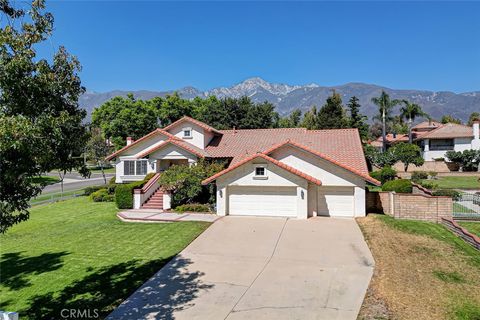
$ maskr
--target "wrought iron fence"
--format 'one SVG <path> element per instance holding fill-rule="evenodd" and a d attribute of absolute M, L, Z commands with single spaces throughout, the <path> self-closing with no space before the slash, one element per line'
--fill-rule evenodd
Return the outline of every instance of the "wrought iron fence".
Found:
<path fill-rule="evenodd" d="M 465 219 L 480 220 L 480 194 L 466 193 L 462 193 L 454 198 L 453 205 L 453 218 L 461 219 Z"/>

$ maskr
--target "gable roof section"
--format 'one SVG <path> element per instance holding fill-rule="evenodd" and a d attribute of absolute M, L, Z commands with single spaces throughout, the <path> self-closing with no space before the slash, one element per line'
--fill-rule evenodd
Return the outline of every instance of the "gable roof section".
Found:
<path fill-rule="evenodd" d="M 129 145 L 127 145 L 113 153 L 106 157 L 107 162 L 108 161 L 114 158 L 123 152 L 127 150 L 141 142 L 146 140 L 156 134 L 160 134 L 165 136 L 170 139 L 177 139 L 176 137 L 169 133 L 161 129 L 155 129 L 155 130 L 140 138 Z"/>
<path fill-rule="evenodd" d="M 381 185 L 380 181 L 373 178 L 367 172 L 363 172 L 344 164 L 325 154 L 324 154 L 300 144 L 293 141 L 288 140 L 273 147 L 263 153 L 267 155 L 270 154 L 274 151 L 279 149 L 285 146 L 292 146 L 300 149 L 304 151 L 312 154 L 346 170 L 354 174 L 363 178 L 363 179 L 376 185 Z"/>
<path fill-rule="evenodd" d="M 152 148 L 148 149 L 141 153 L 136 156 L 137 159 L 142 158 L 169 145 L 169 144 L 177 146 L 197 156 L 202 158 L 208 156 L 208 154 L 203 150 L 187 142 L 180 140 L 179 139 L 175 137 L 174 139 L 172 138 L 163 142 Z"/>
<path fill-rule="evenodd" d="M 440 122 L 435 121 L 431 120 L 433 121 L 424 121 L 412 127 L 412 130 L 416 130 L 429 129 L 431 130 L 441 126 L 443 126 L 444 125 Z"/>
<path fill-rule="evenodd" d="M 451 123 L 447 123 L 435 129 L 424 134 L 416 139 L 440 139 L 461 138 L 465 137 L 468 138 L 473 138 L 473 128 L 468 126 L 457 124 Z"/>
<path fill-rule="evenodd" d="M 368 171 L 359 134 L 357 129 L 308 130 L 304 128 L 281 128 L 277 129 L 254 129 L 232 130 L 221 130 L 223 134 L 221 137 L 215 137 L 205 149 L 211 157 L 226 158 L 232 158 L 230 165 L 234 165 L 245 158 L 257 153 L 262 153 L 275 146 L 288 140 L 293 141 L 306 147 L 326 155 L 340 163 L 368 175 Z"/>
<path fill-rule="evenodd" d="M 200 127 L 209 132 L 210 132 L 218 134 L 222 134 L 220 131 L 200 121 L 193 118 L 187 116 L 183 116 L 182 118 L 178 120 L 163 128 L 166 131 L 184 122 L 189 122 L 195 124 Z"/>
<path fill-rule="evenodd" d="M 215 180 L 219 177 L 238 168 L 239 167 L 257 158 L 262 158 L 289 172 L 294 174 L 304 179 L 317 185 L 321 185 L 322 183 L 321 181 L 309 175 L 286 164 L 268 156 L 262 153 L 258 153 L 243 159 L 243 160 L 235 164 L 202 181 L 202 184 L 205 185 Z"/>

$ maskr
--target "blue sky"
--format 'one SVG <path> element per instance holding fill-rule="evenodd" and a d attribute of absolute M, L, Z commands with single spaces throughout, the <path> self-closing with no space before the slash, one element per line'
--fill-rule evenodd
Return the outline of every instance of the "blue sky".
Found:
<path fill-rule="evenodd" d="M 354 82 L 372 83 L 399 89 L 420 89 L 462 92 L 480 90 L 480 2 L 449 3 L 444 2 L 199 2 L 53 1 L 47 2 L 47 8 L 55 15 L 55 31 L 53 37 L 39 50 L 39 54 L 50 54 L 61 44 L 78 57 L 83 65 L 82 80 L 87 89 L 101 92 L 115 89 L 134 90 L 168 90 L 190 85 L 203 90 L 219 86 L 229 86 L 250 77 L 259 76 L 268 81 L 295 84 L 315 83 L 328 86 Z"/>

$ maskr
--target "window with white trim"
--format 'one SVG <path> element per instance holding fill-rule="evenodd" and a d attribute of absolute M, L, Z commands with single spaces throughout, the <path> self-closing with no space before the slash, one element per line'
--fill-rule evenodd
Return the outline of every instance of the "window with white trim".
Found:
<path fill-rule="evenodd" d="M 182 129 L 183 133 L 183 137 L 184 139 L 188 139 L 192 138 L 192 128 L 191 128 L 187 127 L 189 128 L 184 128 Z"/>
<path fill-rule="evenodd" d="M 147 173 L 147 164 L 148 166 L 147 160 L 125 160 L 124 163 L 124 175 L 128 176 L 139 175 L 146 175 Z"/>
<path fill-rule="evenodd" d="M 259 166 L 255 166 L 254 171 L 254 179 L 267 179 L 267 170 L 265 165 L 261 165 Z"/>

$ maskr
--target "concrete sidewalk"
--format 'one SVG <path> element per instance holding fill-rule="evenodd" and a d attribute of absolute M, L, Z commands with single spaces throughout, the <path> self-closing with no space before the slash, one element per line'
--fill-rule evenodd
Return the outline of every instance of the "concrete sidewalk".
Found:
<path fill-rule="evenodd" d="M 123 221 L 128 222 L 165 222 L 192 221 L 196 221 L 213 222 L 222 217 L 220 217 L 214 214 L 202 213 L 185 213 L 163 212 L 163 210 L 151 209 L 133 209 L 120 212 L 116 215 Z"/>
<path fill-rule="evenodd" d="M 253 217 L 233 217 L 227 216 L 216 222 L 110 314 L 107 319 L 300 319 L 356 319 L 372 274 L 374 261 L 354 219 L 313 218 L 305 220 Z"/>

